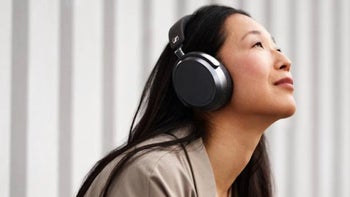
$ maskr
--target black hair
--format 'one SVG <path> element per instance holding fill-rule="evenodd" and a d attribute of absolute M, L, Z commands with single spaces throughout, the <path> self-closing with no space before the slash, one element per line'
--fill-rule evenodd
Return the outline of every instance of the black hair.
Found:
<path fill-rule="evenodd" d="M 131 124 L 129 138 L 125 144 L 115 149 L 99 161 L 89 173 L 76 196 L 84 196 L 87 191 L 96 177 L 109 163 L 122 154 L 122 158 L 114 167 L 101 191 L 100 196 L 106 196 L 113 180 L 117 177 L 123 169 L 125 163 L 137 153 L 143 150 L 159 147 L 168 147 L 173 145 L 182 143 L 187 144 L 198 138 L 203 137 L 204 133 L 202 128 L 205 123 L 205 118 L 201 118 L 200 113 L 183 105 L 177 97 L 172 85 L 172 71 L 177 59 L 171 47 L 167 44 L 155 65 L 144 87 L 138 107 Z M 225 33 L 224 24 L 227 18 L 234 14 L 241 14 L 249 16 L 246 12 L 229 7 L 216 5 L 209 5 L 200 8 L 193 14 L 186 26 L 185 31 L 185 40 L 183 44 L 183 51 L 186 53 L 192 51 L 200 51 L 216 57 L 218 52 L 225 41 Z M 248 164 L 232 185 L 233 196 L 236 194 L 247 197 L 272 197 L 272 189 L 270 167 L 266 151 L 265 141 L 263 136 L 260 141 Z M 144 141 L 164 133 L 169 133 L 187 127 L 190 131 L 187 136 L 169 141 L 152 144 L 136 148 L 131 150 L 131 148 Z"/>

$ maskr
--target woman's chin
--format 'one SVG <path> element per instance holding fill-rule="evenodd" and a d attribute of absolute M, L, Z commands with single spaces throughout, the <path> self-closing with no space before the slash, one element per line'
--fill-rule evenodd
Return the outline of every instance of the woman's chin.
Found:
<path fill-rule="evenodd" d="M 281 118 L 287 118 L 293 115 L 294 113 L 295 115 L 296 110 L 296 106 L 294 102 L 293 104 L 292 104 L 289 106 L 285 107 L 285 108 L 281 113 Z"/>

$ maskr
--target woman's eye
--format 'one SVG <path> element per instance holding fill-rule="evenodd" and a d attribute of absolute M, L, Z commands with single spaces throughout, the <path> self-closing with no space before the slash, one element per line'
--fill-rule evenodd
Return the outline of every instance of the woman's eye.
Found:
<path fill-rule="evenodd" d="M 261 42 L 258 42 L 254 44 L 253 47 L 259 47 L 264 48 Z"/>

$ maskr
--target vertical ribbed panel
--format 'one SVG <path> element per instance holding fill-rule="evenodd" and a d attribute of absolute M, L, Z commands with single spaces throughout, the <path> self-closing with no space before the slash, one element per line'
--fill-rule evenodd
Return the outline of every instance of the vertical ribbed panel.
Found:
<path fill-rule="evenodd" d="M 115 24 L 115 7 L 116 5 L 115 0 L 104 0 L 103 3 L 103 44 L 102 48 L 103 60 L 103 68 L 102 79 L 103 83 L 102 92 L 102 111 L 102 149 L 104 153 L 108 152 L 112 149 L 114 145 L 115 125 L 114 121 L 115 117 L 115 93 L 114 95 L 115 87 Z"/>
<path fill-rule="evenodd" d="M 103 8 L 102 1 L 98 0 L 75 0 L 73 4 L 74 11 L 73 14 L 74 21 L 73 32 L 73 58 L 72 105 L 72 159 L 72 172 L 73 180 L 72 184 L 74 193 L 81 183 L 82 175 L 87 173 L 102 153 L 102 107 L 103 81 L 102 77 L 103 69 L 103 58 L 102 54 L 103 50 Z"/>
<path fill-rule="evenodd" d="M 142 27 L 143 20 L 142 16 L 143 10 L 143 1 L 135 0 L 130 0 L 126 1 L 116 1 L 116 19 L 117 23 L 116 34 L 116 63 L 115 74 L 116 104 L 115 116 L 116 128 L 115 143 L 120 144 L 126 140 L 134 111 L 135 112 L 137 104 L 142 88 L 142 82 L 145 77 L 142 73 L 145 66 L 141 61 L 142 55 L 142 41 L 144 30 Z"/>
<path fill-rule="evenodd" d="M 6 0 L 2 2 L 0 8 L 0 24 L 1 28 L 0 35 L 0 97 L 0 157 L 2 161 L 0 165 L 0 185 L 3 185 L 0 188 L 0 196 L 9 196 L 10 194 L 9 181 L 10 183 L 10 160 L 11 156 L 10 151 L 10 144 L 11 140 L 10 125 L 11 115 L 10 117 L 11 109 L 11 64 L 11 48 L 12 40 L 11 42 L 12 14 L 12 0 Z"/>
<path fill-rule="evenodd" d="M 59 9 L 60 13 L 59 30 L 59 64 L 58 77 L 59 75 L 58 90 L 59 97 L 58 106 L 58 117 L 59 115 L 58 124 L 59 124 L 58 129 L 58 158 L 59 162 L 58 169 L 58 196 L 68 196 L 72 194 L 72 123 L 72 97 L 73 93 L 72 91 L 73 69 L 73 23 L 73 1 L 69 0 L 61 0 Z"/>
<path fill-rule="evenodd" d="M 28 116 L 27 112 L 28 104 L 28 48 L 29 26 L 28 22 L 29 14 L 28 1 L 12 0 L 12 5 L 11 54 L 11 91 L 10 93 L 11 103 L 10 115 L 10 158 L 6 158 L 5 160 L 10 160 L 10 196 L 17 197 L 23 197 L 27 196 L 28 186 L 27 188 L 28 158 L 27 150 L 28 124 Z"/>
<path fill-rule="evenodd" d="M 27 140 L 27 192 L 27 197 L 44 196 L 57 196 L 58 164 L 58 71 L 59 53 L 58 49 L 59 27 L 59 8 L 59 1 L 54 0 L 50 1 L 32 0 L 29 4 L 29 33 L 28 39 L 29 43 L 28 52 L 28 93 Z M 39 190 L 42 186 L 46 190 Z"/>

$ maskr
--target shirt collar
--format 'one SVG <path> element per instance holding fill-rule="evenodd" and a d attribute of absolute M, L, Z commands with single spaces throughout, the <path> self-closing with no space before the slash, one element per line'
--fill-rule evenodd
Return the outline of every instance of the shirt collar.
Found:
<path fill-rule="evenodd" d="M 215 179 L 212 167 L 205 147 L 202 138 L 200 138 L 195 140 L 186 146 L 186 149 L 188 153 L 191 164 L 192 164 L 194 177 L 196 183 L 198 196 L 201 197 L 211 197 L 216 196 L 216 188 Z M 178 137 L 182 137 L 186 135 L 189 131 L 186 129 L 181 131 L 176 134 Z"/>

